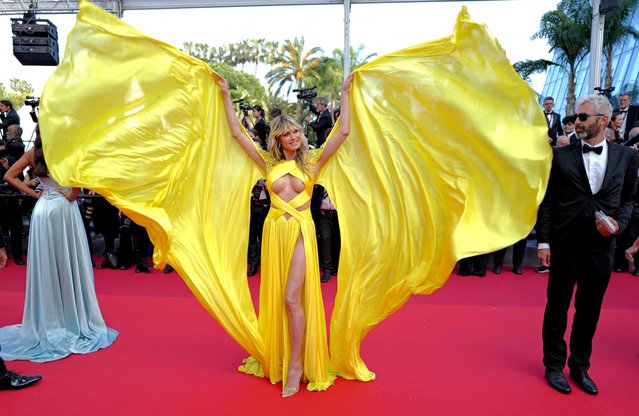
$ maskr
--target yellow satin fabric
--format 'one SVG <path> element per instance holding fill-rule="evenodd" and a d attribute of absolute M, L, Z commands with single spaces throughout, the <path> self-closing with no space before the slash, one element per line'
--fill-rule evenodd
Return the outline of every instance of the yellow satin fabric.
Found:
<path fill-rule="evenodd" d="M 472 22 L 464 7 L 459 15 L 453 35 L 392 53 L 356 70 L 351 90 L 351 134 L 317 179 L 326 186 L 340 214 L 342 241 L 337 295 L 331 321 L 331 370 L 342 377 L 369 380 L 374 378 L 359 356 L 362 339 L 375 325 L 401 306 L 412 293 L 430 293 L 445 283 L 457 259 L 505 247 L 524 237 L 533 228 L 537 208 L 547 185 L 551 156 L 546 136 L 546 124 L 532 90 L 514 72 L 498 43 L 483 26 Z M 141 33 L 84 0 L 75 27 L 70 34 L 62 63 L 44 88 L 40 117 L 44 149 L 52 175 L 60 184 L 86 187 L 101 193 L 135 221 L 146 227 L 155 246 L 154 261 L 159 268 L 167 262 L 175 267 L 201 303 L 248 353 L 263 363 L 266 343 L 259 329 L 246 280 L 246 249 L 248 237 L 250 190 L 257 179 L 264 176 L 231 137 L 218 88 L 207 65 Z"/>

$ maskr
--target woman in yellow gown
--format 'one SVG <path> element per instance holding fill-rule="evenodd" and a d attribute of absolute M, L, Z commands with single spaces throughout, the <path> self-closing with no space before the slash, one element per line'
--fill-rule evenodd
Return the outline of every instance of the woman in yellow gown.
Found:
<path fill-rule="evenodd" d="M 240 370 L 283 382 L 287 393 L 296 390 L 297 381 L 287 375 L 290 357 L 284 283 L 291 275 L 264 271 L 258 323 L 246 276 L 246 251 L 237 249 L 248 245 L 250 207 L 249 192 L 271 163 L 272 187 L 314 182 L 325 186 L 339 212 L 342 241 L 338 286 L 330 324 L 330 362 L 327 370 L 323 321 L 317 278 L 305 269 L 302 302 L 306 320 L 301 343 L 301 361 L 310 389 L 322 390 L 332 383 L 330 373 L 346 379 L 369 381 L 375 379 L 359 353 L 366 335 L 414 294 L 430 294 L 445 283 L 458 259 L 503 248 L 527 236 L 535 222 L 537 209 L 546 189 L 552 153 L 547 143 L 547 126 L 534 92 L 515 72 L 496 39 L 462 7 L 451 35 L 385 55 L 355 70 L 342 116 L 349 138 L 319 171 L 315 159 L 321 167 L 343 138 L 339 121 L 321 154 L 310 152 L 305 160 L 313 167 L 308 180 L 299 164 L 268 156 L 233 139 L 220 87 L 213 79 L 210 66 L 138 31 L 88 1 L 81 1 L 76 25 L 69 35 L 64 57 L 42 92 L 40 114 L 44 149 L 53 177 L 61 184 L 88 188 L 100 193 L 135 222 L 146 227 L 153 242 L 155 267 L 172 264 L 204 308 L 251 357 Z M 286 214 L 296 217 L 292 236 L 278 239 L 290 251 L 270 249 L 268 254 L 291 260 L 301 231 L 304 236 L 304 210 L 285 208 L 284 200 L 298 208 L 304 206 L 304 195 L 291 200 L 283 194 L 270 221 L 269 236 L 284 234 Z M 317 262 L 310 257 L 309 239 L 303 238 L 305 267 Z M 345 123 L 345 109 L 358 116 Z M 270 286 L 279 291 L 278 300 L 271 299 Z M 318 297 L 308 302 L 307 291 Z M 284 123 L 282 133 L 292 130 Z"/>
<path fill-rule="evenodd" d="M 309 151 L 308 142 L 299 123 L 291 117 L 283 115 L 272 120 L 267 153 L 259 149 L 241 127 L 235 113 L 226 80 L 220 76 L 216 81 L 221 89 L 224 106 L 233 137 L 260 168 L 266 172 L 266 183 L 271 196 L 272 205 L 263 227 L 263 260 L 258 329 L 265 342 L 265 353 L 261 363 L 251 356 L 239 370 L 252 374 L 264 374 L 274 383 L 283 381 L 282 397 L 289 397 L 298 393 L 301 378 L 308 378 L 308 390 L 326 390 L 333 382 L 336 377 L 328 372 L 329 357 L 323 303 L 319 281 L 319 267 L 314 224 L 310 211 L 310 201 L 316 177 L 322 167 L 341 145 L 349 134 L 350 116 L 349 107 L 350 79 L 344 83 L 341 96 L 341 104 L 343 108 L 339 131 L 320 149 Z"/>

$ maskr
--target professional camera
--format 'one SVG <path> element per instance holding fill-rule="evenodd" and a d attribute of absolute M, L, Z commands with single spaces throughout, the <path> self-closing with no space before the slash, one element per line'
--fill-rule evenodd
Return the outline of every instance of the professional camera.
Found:
<path fill-rule="evenodd" d="M 31 96 L 27 96 L 25 100 L 25 105 L 28 105 L 32 107 L 36 107 L 39 106 L 40 102 L 40 98 L 38 97 Z"/>
<path fill-rule="evenodd" d="M 303 100 L 307 106 L 311 107 L 313 104 L 313 99 L 317 96 L 317 92 L 315 91 L 316 87 L 314 86 L 312 87 L 306 88 L 294 89 L 293 92 L 297 92 L 297 99 L 299 100 Z"/>
<path fill-rule="evenodd" d="M 34 123 L 38 123 L 38 114 L 37 109 L 40 103 L 40 98 L 38 97 L 31 96 L 27 96 L 25 100 L 25 105 L 29 105 L 32 109 L 29 113 Z"/>
<path fill-rule="evenodd" d="M 248 104 L 249 103 L 244 103 L 244 98 L 233 101 L 234 104 L 238 104 L 239 109 L 242 111 L 245 117 L 248 116 L 248 112 L 252 109 L 252 105 Z"/>
<path fill-rule="evenodd" d="M 598 95 L 602 95 L 610 99 L 611 97 L 612 92 L 616 89 L 614 88 L 616 87 L 606 88 L 595 87 L 594 90 L 598 91 Z"/>

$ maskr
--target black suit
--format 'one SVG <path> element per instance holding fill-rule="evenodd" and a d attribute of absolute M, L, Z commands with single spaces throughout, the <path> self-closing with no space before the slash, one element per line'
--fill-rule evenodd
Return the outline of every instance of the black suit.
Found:
<path fill-rule="evenodd" d="M 625 143 L 629 138 L 629 133 L 633 127 L 639 127 L 639 106 L 631 105 L 627 108 L 627 112 L 623 112 L 626 122 L 625 126 L 625 130 L 623 140 Z M 632 141 L 634 142 L 627 145 L 635 144 L 639 139 Z M 621 110 L 615 110 L 618 112 Z"/>
<path fill-rule="evenodd" d="M 316 145 L 318 148 L 325 142 L 328 135 L 333 126 L 333 122 L 331 112 L 327 109 L 326 109 L 320 113 L 313 107 L 311 107 L 311 111 L 318 116 L 316 119 L 310 122 L 310 127 L 315 131 L 316 137 Z"/>
<path fill-rule="evenodd" d="M 6 132 L 7 128 L 11 125 L 20 125 L 20 118 L 18 114 L 14 109 L 10 109 L 5 115 L 0 112 L 0 119 L 2 122 L 0 125 L 0 129 L 2 130 L 2 134 L 6 137 Z"/>
<path fill-rule="evenodd" d="M 601 189 L 593 196 L 589 183 L 582 156 L 581 143 L 576 143 L 560 148 L 555 148 L 547 193 L 539 209 L 537 228 L 538 243 L 550 243 L 551 263 L 547 292 L 547 303 L 543 322 L 544 364 L 550 370 L 561 371 L 565 365 L 567 355 L 566 344 L 563 338 L 567 327 L 567 315 L 574 288 L 576 284 L 575 305 L 576 311 L 570 337 L 570 357 L 567 364 L 572 371 L 587 370 L 592 349 L 592 341 L 600 313 L 602 301 L 611 275 L 611 250 L 612 238 L 602 236 L 596 229 L 594 213 L 599 209 L 616 220 L 621 231 L 626 227 L 630 219 L 635 197 L 638 165 L 636 152 L 620 145 L 608 144 L 608 156 L 606 169 Z"/>
<path fill-rule="evenodd" d="M 545 118 L 548 126 L 548 135 L 552 140 L 552 146 L 555 146 L 558 137 L 564 134 L 561 123 L 561 118 L 559 114 L 555 112 L 551 112 L 550 121 L 547 113 L 543 113 Z"/>

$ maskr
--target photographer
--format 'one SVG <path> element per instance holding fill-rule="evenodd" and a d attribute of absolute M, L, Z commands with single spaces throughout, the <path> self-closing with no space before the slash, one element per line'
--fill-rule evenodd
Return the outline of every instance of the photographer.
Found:
<path fill-rule="evenodd" d="M 253 119 L 256 120 L 252 123 L 246 111 L 244 115 L 244 121 L 248 128 L 254 128 L 257 132 L 261 142 L 262 149 L 266 150 L 267 146 L 267 128 L 266 123 L 264 119 L 265 113 L 264 109 L 259 105 L 255 105 L 251 107 Z"/>
<path fill-rule="evenodd" d="M 8 127 L 12 125 L 20 125 L 20 118 L 18 114 L 14 109 L 11 101 L 7 100 L 0 100 L 0 120 L 3 122 L 0 124 L 0 128 L 2 131 L 3 137 L 6 137 L 6 132 Z"/>
<path fill-rule="evenodd" d="M 23 249 L 23 244 L 22 237 L 23 232 L 22 211 L 19 195 L 12 186 L 3 180 L 4 176 L 16 160 L 8 154 L 6 147 L 4 142 L 0 141 L 0 226 L 4 231 L 9 230 L 11 237 L 11 251 L 14 261 L 18 266 L 26 264 L 22 257 Z"/>
<path fill-rule="evenodd" d="M 310 111 L 317 116 L 315 120 L 311 121 L 312 117 L 309 115 L 306 116 L 306 120 L 314 131 L 316 136 L 316 147 L 320 148 L 325 141 L 328 135 L 333 126 L 333 123 L 331 113 L 328 109 L 328 100 L 324 97 L 319 97 L 316 101 L 316 105 L 309 104 Z"/>

